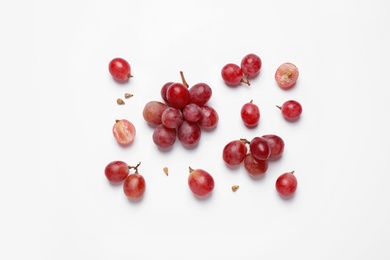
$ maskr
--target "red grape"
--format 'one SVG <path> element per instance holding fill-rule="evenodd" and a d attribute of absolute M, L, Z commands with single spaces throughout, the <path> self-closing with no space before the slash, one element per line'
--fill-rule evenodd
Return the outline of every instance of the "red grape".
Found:
<path fill-rule="evenodd" d="M 163 125 L 169 128 L 175 128 L 179 126 L 183 121 L 183 116 L 181 110 L 171 107 L 167 107 L 162 114 L 161 120 Z"/>
<path fill-rule="evenodd" d="M 196 196 L 200 198 L 204 198 L 211 194 L 214 188 L 215 183 L 213 178 L 207 171 L 200 169 L 195 169 L 190 168 L 190 173 L 188 179 L 188 184 L 190 189 L 193 193 Z"/>
<path fill-rule="evenodd" d="M 179 109 L 183 108 L 185 106 L 189 103 L 190 99 L 190 95 L 189 91 L 187 87 L 181 83 L 172 83 L 168 88 L 166 94 L 167 99 L 169 104 L 173 107 Z"/>
<path fill-rule="evenodd" d="M 205 129 L 212 129 L 216 127 L 218 123 L 219 119 L 219 115 L 218 114 L 214 108 L 210 106 L 202 106 L 201 109 L 201 116 L 198 122 L 199 126 L 200 126 Z"/>
<path fill-rule="evenodd" d="M 262 64 L 261 58 L 254 54 L 248 54 L 242 59 L 241 63 L 241 67 L 243 74 L 248 75 L 246 76 L 252 77 L 256 76 L 260 71 Z"/>
<path fill-rule="evenodd" d="M 286 62 L 279 66 L 275 73 L 275 79 L 279 87 L 286 90 L 286 89 L 290 89 L 296 82 L 299 76 L 299 72 L 297 67 L 294 64 Z"/>
<path fill-rule="evenodd" d="M 190 148 L 194 147 L 195 146 L 199 143 L 201 136 L 201 130 L 198 124 L 186 121 L 183 121 L 181 125 L 178 127 L 177 134 L 179 140 L 185 147 Z"/>
<path fill-rule="evenodd" d="M 277 178 L 275 186 L 277 191 L 282 197 L 287 198 L 293 196 L 297 188 L 297 180 L 294 174 L 293 175 L 294 171 L 290 172 L 287 172 L 281 175 Z"/>
<path fill-rule="evenodd" d="M 154 129 L 152 138 L 157 147 L 164 150 L 168 149 L 172 147 L 176 140 L 176 129 L 172 128 L 168 128 L 161 124 Z"/>
<path fill-rule="evenodd" d="M 149 101 L 149 102 L 145 104 L 143 111 L 143 116 L 146 122 L 152 125 L 158 125 L 162 123 L 162 115 L 165 110 L 168 106 L 165 104 L 159 101 Z"/>
<path fill-rule="evenodd" d="M 298 102 L 294 100 L 289 100 L 285 102 L 284 102 L 282 106 L 276 106 L 280 109 L 283 116 L 286 120 L 291 121 L 296 121 L 300 116 L 303 110 L 301 104 Z"/>
<path fill-rule="evenodd" d="M 223 67 L 221 71 L 221 75 L 223 79 L 226 84 L 234 86 L 240 84 L 243 80 L 243 73 L 241 68 L 237 65 L 232 63 L 228 63 Z"/>
<path fill-rule="evenodd" d="M 201 115 L 201 110 L 199 106 L 193 103 L 189 103 L 189 104 L 185 106 L 182 110 L 182 113 L 185 120 L 191 122 L 196 122 L 200 119 Z"/>
<path fill-rule="evenodd" d="M 136 135 L 136 130 L 133 124 L 129 121 L 125 119 L 120 119 L 122 120 L 116 120 L 115 124 L 113 126 L 112 131 L 115 138 L 118 143 L 125 146 L 129 145 L 133 142 Z"/>
<path fill-rule="evenodd" d="M 119 183 L 123 181 L 128 176 L 129 172 L 129 167 L 126 162 L 120 161 L 111 161 L 105 168 L 105 175 L 108 180 L 113 183 Z"/>
<path fill-rule="evenodd" d="M 129 64 L 125 59 L 121 58 L 115 58 L 111 60 L 109 64 L 109 71 L 113 78 L 119 81 L 125 81 L 132 77 L 131 72 L 131 68 Z"/>
<path fill-rule="evenodd" d="M 260 119 L 260 111 L 257 105 L 252 102 L 254 101 L 250 101 L 250 102 L 243 105 L 241 111 L 241 117 L 244 123 L 247 127 L 256 127 Z"/>
<path fill-rule="evenodd" d="M 193 103 L 199 106 L 202 106 L 206 104 L 210 99 L 212 95 L 212 90 L 209 85 L 208 85 L 204 83 L 198 83 L 194 85 L 189 89 L 190 97 L 190 103 Z"/>
<path fill-rule="evenodd" d="M 167 90 L 169 86 L 173 84 L 175 82 L 168 82 L 166 83 L 165 83 L 161 89 L 160 94 L 162 98 L 167 104 L 169 103 L 166 95 L 167 94 Z"/>
<path fill-rule="evenodd" d="M 246 156 L 247 152 L 247 148 L 245 142 L 241 140 L 234 140 L 225 145 L 225 146 L 223 150 L 222 157 L 224 161 L 228 166 L 233 167 L 237 166 L 241 163 L 242 163 Z"/>
<path fill-rule="evenodd" d="M 268 167 L 268 160 L 256 160 L 251 153 L 248 153 L 245 158 L 244 161 L 244 166 L 247 172 L 250 176 L 255 178 L 261 176 L 267 171 Z"/>
<path fill-rule="evenodd" d="M 136 166 L 132 167 L 129 168 L 135 169 L 135 173 L 129 174 L 126 178 L 124 182 L 123 187 L 124 192 L 128 199 L 133 200 L 131 201 L 136 201 L 140 200 L 143 196 L 145 192 L 146 188 L 146 183 L 144 177 L 140 174 L 138 172 L 138 167 L 140 163 Z"/>
<path fill-rule="evenodd" d="M 265 138 L 259 137 L 254 137 L 250 142 L 249 147 L 250 145 L 250 150 L 253 156 L 256 160 L 266 160 L 269 158 L 271 151 L 270 147 L 267 140 Z"/>
<path fill-rule="evenodd" d="M 262 138 L 264 138 L 267 140 L 271 150 L 271 153 L 269 159 L 272 160 L 279 158 L 282 154 L 284 150 L 284 146 L 285 146 L 283 139 L 279 136 L 274 134 L 266 134 L 268 135 L 263 135 Z"/>

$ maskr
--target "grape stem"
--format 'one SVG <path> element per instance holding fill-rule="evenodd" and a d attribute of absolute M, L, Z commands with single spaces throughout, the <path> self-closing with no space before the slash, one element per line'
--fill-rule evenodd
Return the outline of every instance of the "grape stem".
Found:
<path fill-rule="evenodd" d="M 244 143 L 245 144 L 250 144 L 250 140 L 249 142 L 248 140 L 244 138 L 240 138 L 240 141 Z"/>
<path fill-rule="evenodd" d="M 138 174 L 138 167 L 140 166 L 141 162 L 140 162 L 135 166 L 128 166 L 129 169 L 134 169 L 135 170 L 135 174 Z"/>
<path fill-rule="evenodd" d="M 248 85 L 249 87 L 251 85 L 248 79 L 249 75 L 247 73 L 245 76 L 245 79 L 243 79 L 240 81 Z"/>
<path fill-rule="evenodd" d="M 189 171 L 190 173 L 194 171 L 194 169 L 190 167 L 189 166 Z"/>
<path fill-rule="evenodd" d="M 189 88 L 189 84 L 187 83 L 185 79 L 184 74 L 182 71 L 180 71 L 180 75 L 182 80 L 183 85 L 184 85 L 188 88 Z"/>
<path fill-rule="evenodd" d="M 282 109 L 282 107 L 277 105 L 276 106 L 277 108 Z"/>

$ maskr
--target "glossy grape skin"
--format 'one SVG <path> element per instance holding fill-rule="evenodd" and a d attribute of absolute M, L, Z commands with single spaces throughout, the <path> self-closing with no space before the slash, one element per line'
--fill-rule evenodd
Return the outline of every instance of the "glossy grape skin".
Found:
<path fill-rule="evenodd" d="M 199 142 L 201 137 L 201 130 L 198 124 L 186 121 L 183 121 L 181 125 L 178 127 L 177 131 L 177 135 L 180 142 L 187 148 L 192 148 L 196 146 Z"/>
<path fill-rule="evenodd" d="M 125 194 L 127 198 L 131 200 L 136 201 L 140 200 L 143 196 L 145 192 L 146 188 L 146 183 L 144 177 L 138 173 L 133 173 L 128 175 L 124 181 L 123 188 Z"/>
<path fill-rule="evenodd" d="M 285 198 L 289 198 L 293 196 L 296 190 L 298 185 L 296 176 L 293 173 L 295 172 L 286 172 L 279 176 L 276 181 L 275 186 L 277 191 L 281 197 Z"/>
<path fill-rule="evenodd" d="M 105 173 L 106 178 L 111 182 L 114 183 L 119 183 L 125 180 L 129 173 L 129 167 L 126 162 L 120 161 L 112 161 L 106 166 L 104 171 Z"/>
<path fill-rule="evenodd" d="M 284 102 L 281 107 L 278 106 L 279 110 L 280 109 L 283 116 L 286 120 L 291 121 L 295 121 L 300 118 L 301 115 L 303 110 L 301 104 L 297 101 L 293 100 L 289 100 L 285 102 Z"/>
<path fill-rule="evenodd" d="M 215 185 L 213 177 L 206 171 L 201 169 L 196 169 L 194 170 L 190 168 L 190 173 L 188 179 L 188 184 L 190 189 L 195 196 L 199 198 L 203 198 L 207 197 L 211 194 L 213 190 Z"/>
<path fill-rule="evenodd" d="M 243 74 L 250 76 L 248 77 L 253 77 L 257 75 L 260 71 L 262 64 L 260 57 L 255 54 L 252 53 L 247 55 L 242 59 L 241 63 L 241 67 Z"/>
<path fill-rule="evenodd" d="M 172 128 L 168 128 L 161 124 L 154 129 L 152 137 L 153 141 L 157 147 L 163 150 L 166 150 L 171 148 L 174 144 L 177 136 L 176 129 Z"/>
<path fill-rule="evenodd" d="M 132 144 L 136 135 L 136 130 L 133 124 L 129 121 L 125 119 L 119 119 L 121 120 L 116 120 L 115 124 L 113 126 L 112 130 L 114 137 L 119 144 L 125 146 Z"/>
<path fill-rule="evenodd" d="M 162 114 L 161 120 L 163 125 L 169 128 L 175 128 L 179 126 L 183 121 L 183 117 L 182 112 L 178 109 L 171 107 L 167 107 Z"/>
<path fill-rule="evenodd" d="M 145 104 L 143 111 L 143 116 L 146 122 L 154 126 L 158 125 L 162 123 L 162 114 L 168 106 L 162 102 L 158 101 L 149 101 L 149 102 Z"/>
<path fill-rule="evenodd" d="M 167 97 L 167 91 L 168 87 L 174 83 L 175 82 L 168 82 L 164 84 L 160 91 L 160 94 L 165 103 L 169 104 Z"/>
<path fill-rule="evenodd" d="M 204 83 L 198 83 L 194 85 L 189 89 L 190 97 L 190 103 L 197 104 L 195 105 L 201 106 L 205 105 L 210 99 L 212 95 L 212 90 L 209 85 L 208 85 Z"/>
<path fill-rule="evenodd" d="M 235 86 L 241 83 L 242 82 L 243 74 L 241 67 L 237 65 L 232 63 L 228 63 L 222 68 L 221 73 L 222 78 L 226 84 L 230 85 Z"/>
<path fill-rule="evenodd" d="M 246 145 L 245 145 L 243 141 L 239 140 L 234 140 L 227 143 L 223 149 L 222 156 L 222 157 L 225 164 L 231 167 L 235 167 L 242 163 L 244 160 L 246 156 L 248 150 Z"/>
<path fill-rule="evenodd" d="M 109 64 L 109 71 L 113 78 L 119 81 L 124 81 L 128 80 L 131 76 L 131 69 L 130 65 L 125 59 L 121 58 L 115 58 L 111 60 Z"/>
<path fill-rule="evenodd" d="M 294 64 L 287 62 L 285 63 L 284 63 L 278 67 L 275 73 L 275 79 L 279 87 L 285 90 L 289 89 L 295 85 L 297 80 L 299 76 L 299 70 Z"/>
<path fill-rule="evenodd" d="M 259 137 L 254 137 L 250 142 L 249 146 L 252 154 L 256 160 L 266 160 L 269 158 L 271 151 L 270 147 L 267 140 L 265 138 Z"/>
<path fill-rule="evenodd" d="M 251 128 L 257 126 L 259 122 L 260 118 L 260 111 L 258 106 L 251 101 L 252 102 L 247 103 L 242 106 L 241 113 L 241 117 L 243 121 L 246 126 Z"/>
<path fill-rule="evenodd" d="M 264 138 L 267 140 L 271 150 L 271 154 L 270 155 L 269 160 L 273 160 L 277 159 L 282 156 L 284 149 L 285 144 L 283 139 L 279 136 L 274 134 L 266 134 L 268 135 L 263 135 L 262 138 Z"/>
<path fill-rule="evenodd" d="M 172 83 L 168 88 L 166 94 L 167 99 L 169 104 L 173 107 L 179 109 L 183 108 L 185 106 L 189 103 L 190 99 L 190 95 L 189 91 L 187 87 L 181 83 Z"/>
<path fill-rule="evenodd" d="M 189 104 L 185 106 L 182 110 L 182 113 L 185 120 L 191 122 L 196 122 L 200 119 L 201 115 L 201 110 L 199 106 L 193 103 L 189 103 Z"/>
<path fill-rule="evenodd" d="M 251 177 L 256 178 L 262 176 L 267 171 L 268 167 L 268 160 L 256 160 L 251 153 L 248 153 L 245 158 L 244 161 L 244 166 L 247 172 Z"/>
<path fill-rule="evenodd" d="M 203 128 L 203 129 L 210 130 L 216 127 L 218 123 L 219 119 L 219 116 L 217 112 L 213 107 L 209 106 L 202 106 L 201 109 L 201 116 L 199 120 L 198 121 L 199 126 Z"/>

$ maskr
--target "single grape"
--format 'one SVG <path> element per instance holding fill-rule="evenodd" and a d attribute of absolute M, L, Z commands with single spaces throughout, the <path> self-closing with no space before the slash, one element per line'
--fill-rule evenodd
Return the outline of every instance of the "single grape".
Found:
<path fill-rule="evenodd" d="M 244 123 L 247 127 L 253 127 L 257 126 L 260 119 L 260 111 L 258 106 L 251 101 L 250 102 L 243 105 L 241 111 L 241 117 Z"/>
<path fill-rule="evenodd" d="M 202 106 L 206 104 L 210 99 L 212 95 L 212 90 L 209 85 L 208 85 L 204 83 L 198 83 L 194 85 L 189 89 L 190 97 L 190 103 L 193 103 L 199 106 Z"/>
<path fill-rule="evenodd" d="M 199 120 L 198 121 L 199 126 L 203 128 L 203 129 L 210 130 L 216 127 L 218 123 L 219 119 L 219 116 L 217 112 L 213 107 L 209 106 L 202 106 L 201 108 L 200 106 L 201 112 L 201 116 Z"/>
<path fill-rule="evenodd" d="M 125 81 L 132 77 L 131 72 L 131 68 L 129 64 L 125 59 L 121 58 L 115 58 L 111 60 L 109 64 L 109 71 L 113 78 L 119 81 Z"/>
<path fill-rule="evenodd" d="M 105 175 L 108 180 L 113 183 L 119 183 L 125 180 L 129 173 L 129 167 L 126 162 L 120 161 L 111 161 L 105 168 Z"/>
<path fill-rule="evenodd" d="M 144 177 L 140 174 L 138 172 L 139 163 L 137 166 L 132 166 L 129 168 L 135 169 L 135 173 L 129 174 L 126 178 L 124 182 L 123 187 L 124 192 L 128 199 L 132 200 L 133 201 L 139 201 L 143 196 L 145 192 L 146 188 L 146 183 Z"/>
<path fill-rule="evenodd" d="M 274 160 L 278 158 L 283 154 L 284 148 L 285 145 L 283 140 L 280 136 L 273 134 L 266 134 L 268 135 L 263 135 L 262 138 L 264 138 L 267 140 L 271 150 L 271 154 L 270 155 L 269 160 Z"/>
<path fill-rule="evenodd" d="M 299 72 L 297 67 L 294 64 L 286 62 L 288 63 L 284 63 L 278 67 L 275 73 L 275 79 L 279 87 L 285 90 L 289 89 L 293 86 L 294 86 L 299 76 Z"/>
<path fill-rule="evenodd" d="M 214 181 L 213 177 L 206 171 L 202 169 L 195 169 L 195 170 L 190 167 L 190 173 L 188 179 L 188 184 L 190 189 L 195 196 L 200 198 L 204 198 L 208 196 L 212 193 L 215 184 Z"/>
<path fill-rule="evenodd" d="M 288 172 L 284 173 L 277 178 L 275 186 L 278 193 L 284 198 L 289 198 L 293 196 L 297 188 L 297 180 L 293 170 L 292 172 Z"/>
<path fill-rule="evenodd" d="M 283 116 L 286 120 L 291 121 L 296 121 L 301 115 L 303 110 L 301 105 L 298 101 L 292 100 L 288 100 L 281 105 L 283 106 L 276 106 L 280 109 Z"/>
<path fill-rule="evenodd" d="M 159 149 L 165 150 L 170 149 L 174 144 L 176 140 L 176 129 L 172 128 L 165 127 L 164 125 L 160 124 L 154 129 L 152 137 L 153 141 Z"/>
<path fill-rule="evenodd" d="M 246 142 L 242 140 L 234 140 L 227 143 L 223 149 L 222 156 L 222 157 L 225 164 L 231 167 L 235 167 L 242 163 L 245 158 L 247 153 L 248 148 L 247 150 Z"/>
<path fill-rule="evenodd" d="M 162 87 L 160 91 L 160 94 L 162 98 L 164 101 L 165 102 L 168 104 L 169 104 L 166 94 L 167 94 L 167 90 L 169 86 L 173 84 L 175 82 L 169 82 L 165 83 Z"/>
<path fill-rule="evenodd" d="M 184 84 L 180 83 L 174 83 L 169 86 L 167 90 L 166 95 L 168 102 L 171 106 L 175 108 L 180 109 L 187 105 L 189 103 L 190 99 L 190 94 L 188 89 Z"/>
<path fill-rule="evenodd" d="M 169 128 L 175 128 L 179 126 L 183 121 L 183 116 L 181 110 L 171 107 L 167 107 L 162 114 L 161 120 L 163 125 Z"/>
<path fill-rule="evenodd" d="M 255 54 L 251 53 L 253 54 L 249 54 L 244 57 L 241 62 L 241 67 L 243 74 L 247 75 L 249 77 L 253 77 L 257 75 L 260 71 L 262 64 L 260 57 Z"/>
<path fill-rule="evenodd" d="M 143 116 L 146 122 L 154 126 L 158 125 L 162 123 L 162 115 L 165 110 L 168 106 L 162 102 L 158 101 L 149 101 L 149 102 L 145 104 L 143 111 Z"/>
<path fill-rule="evenodd" d="M 115 124 L 113 126 L 112 131 L 115 138 L 118 143 L 124 146 L 127 146 L 133 143 L 134 139 L 136 135 L 136 130 L 133 124 L 129 121 L 125 119 L 119 119 L 121 120 L 116 120 Z"/>
<path fill-rule="evenodd" d="M 244 166 L 248 174 L 252 177 L 256 178 L 263 175 L 267 170 L 268 168 L 268 160 L 256 160 L 251 153 L 248 153 L 245 158 L 244 161 Z"/>
<path fill-rule="evenodd" d="M 228 63 L 222 68 L 221 73 L 222 78 L 226 84 L 233 86 L 235 86 L 243 82 L 243 73 L 241 68 L 237 65 L 232 63 Z"/>
<path fill-rule="evenodd" d="M 258 160 L 266 160 L 269 158 L 271 151 L 270 147 L 267 140 L 264 138 L 260 137 L 256 137 L 251 140 L 249 145 L 250 149 L 250 151 L 255 159 Z"/>
<path fill-rule="evenodd" d="M 185 106 L 182 110 L 182 113 L 185 120 L 191 122 L 196 122 L 200 119 L 201 115 L 201 110 L 199 106 L 193 103 L 189 103 L 189 104 Z"/>
<path fill-rule="evenodd" d="M 183 121 L 181 125 L 178 127 L 177 131 L 177 135 L 179 140 L 184 146 L 188 148 L 192 148 L 196 146 L 199 142 L 201 137 L 201 130 L 198 124 L 186 121 Z"/>

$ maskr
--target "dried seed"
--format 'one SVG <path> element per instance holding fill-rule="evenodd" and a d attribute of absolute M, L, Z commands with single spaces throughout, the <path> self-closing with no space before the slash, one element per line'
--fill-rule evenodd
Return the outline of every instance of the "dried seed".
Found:
<path fill-rule="evenodd" d="M 234 192 L 238 190 L 239 186 L 240 185 L 233 185 L 232 187 L 232 191 L 234 191 Z"/>
<path fill-rule="evenodd" d="M 124 95 L 126 99 L 131 97 L 134 95 L 129 93 L 124 93 L 126 94 Z"/>
<path fill-rule="evenodd" d="M 122 99 L 118 98 L 117 100 L 117 104 L 122 105 L 126 104 L 125 103 Z"/>
<path fill-rule="evenodd" d="M 168 167 L 164 167 L 163 169 L 164 173 L 168 176 L 169 172 L 168 171 Z"/>

